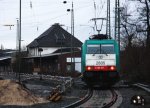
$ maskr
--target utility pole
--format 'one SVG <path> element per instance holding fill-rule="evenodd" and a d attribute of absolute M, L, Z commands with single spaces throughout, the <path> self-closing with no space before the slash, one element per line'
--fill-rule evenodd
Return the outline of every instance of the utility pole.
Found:
<path fill-rule="evenodd" d="M 72 36 L 74 36 L 74 9 L 73 0 L 72 2 L 72 7 L 71 12 L 72 16 L 71 14 L 72 18 L 71 16 L 72 21 L 71 19 L 72 23 Z M 72 71 L 74 72 L 75 70 L 75 55 L 74 48 L 74 44 L 73 39 L 72 41 L 72 47 L 73 51 L 72 49 L 73 57 L 73 67 L 72 65 L 73 69 Z M 70 38 L 72 39 L 72 37 Z M 71 57 L 71 59 L 72 59 L 72 58 Z"/>
<path fill-rule="evenodd" d="M 120 50 L 120 0 L 115 0 L 115 34 L 114 32 L 115 36 L 115 40 L 117 40 L 119 45 L 119 52 Z"/>
<path fill-rule="evenodd" d="M 18 49 L 19 41 L 19 20 L 20 19 L 16 18 L 17 19 L 17 23 L 16 21 L 17 25 L 16 36 L 16 51 L 15 58 L 17 61 L 18 55 L 18 51 L 19 47 Z M 16 71 L 16 77 L 20 76 L 19 75 L 19 67 L 18 70 L 18 74 Z"/>
<path fill-rule="evenodd" d="M 118 0 L 118 38 L 119 48 L 119 52 L 120 50 L 120 0 Z"/>
<path fill-rule="evenodd" d="M 19 9 L 19 81 L 20 83 L 20 79 L 21 67 L 21 0 L 20 0 Z"/>
<path fill-rule="evenodd" d="M 111 38 L 111 29 L 110 16 L 110 0 L 107 0 L 107 15 L 106 28 L 106 35 L 107 35 L 110 40 Z"/>
<path fill-rule="evenodd" d="M 44 79 L 42 77 L 42 58 L 41 54 L 43 50 L 42 48 L 38 48 L 38 52 L 40 52 L 40 80 Z"/>
<path fill-rule="evenodd" d="M 114 32 L 115 36 L 114 35 L 115 39 L 116 41 L 117 39 L 118 35 L 117 37 L 118 33 L 118 0 L 115 0 L 115 34 Z"/>
<path fill-rule="evenodd" d="M 71 71 L 74 71 L 74 67 L 76 67 L 72 65 L 74 64 L 75 66 L 74 61 L 75 63 L 75 59 L 74 56 L 75 58 L 74 49 L 74 45 L 72 40 L 72 36 L 74 36 L 74 5 L 72 0 L 72 2 L 71 6 L 72 4 L 71 9 L 67 9 L 68 13 L 70 10 L 71 14 L 71 36 L 72 34 L 71 39 Z M 66 1 L 62 2 L 65 4 L 68 2 Z M 72 56 L 73 58 L 73 64 L 72 61 Z"/>
<path fill-rule="evenodd" d="M 17 25 L 16 38 L 16 50 L 18 53 L 19 45 L 19 19 L 17 17 Z"/>

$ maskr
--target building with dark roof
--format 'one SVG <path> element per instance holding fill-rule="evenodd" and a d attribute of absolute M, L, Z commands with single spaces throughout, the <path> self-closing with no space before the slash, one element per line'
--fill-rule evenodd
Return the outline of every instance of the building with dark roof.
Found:
<path fill-rule="evenodd" d="M 81 67 L 79 63 L 81 62 L 81 50 L 82 42 L 62 28 L 59 24 L 54 24 L 48 29 L 38 37 L 31 42 L 27 47 L 28 51 L 28 55 L 30 55 L 25 60 L 30 59 L 30 61 L 33 61 L 33 67 L 34 72 L 41 72 L 41 71 L 45 73 L 64 72 L 63 73 L 72 71 L 72 70 L 76 71 L 80 71 L 82 69 L 80 69 Z M 40 69 L 38 68 L 43 67 Z M 76 62 L 73 62 L 74 61 Z M 43 66 L 40 66 L 41 65 Z"/>
<path fill-rule="evenodd" d="M 59 49 L 63 48 L 63 49 L 67 48 L 65 49 L 71 48 L 72 45 L 75 48 L 81 48 L 82 44 L 82 42 L 72 35 L 65 30 L 58 24 L 55 24 L 53 25 L 38 37 L 35 39 L 27 46 L 29 53 L 30 56 L 38 56 L 39 54 L 38 49 L 39 47 L 43 49 L 42 55 L 45 54 L 49 54 L 54 52 Z M 71 37 L 72 39 L 72 44 L 71 41 Z"/>
<path fill-rule="evenodd" d="M 15 53 L 17 51 L 9 49 L 1 50 L 0 48 L 0 72 L 11 72 L 12 70 L 11 61 L 12 63 L 12 57 Z"/>

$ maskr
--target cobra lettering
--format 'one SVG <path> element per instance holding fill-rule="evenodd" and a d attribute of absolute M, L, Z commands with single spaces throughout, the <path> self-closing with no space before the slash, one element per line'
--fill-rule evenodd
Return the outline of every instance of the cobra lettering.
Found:
<path fill-rule="evenodd" d="M 105 65 L 105 61 L 96 61 L 96 65 Z"/>

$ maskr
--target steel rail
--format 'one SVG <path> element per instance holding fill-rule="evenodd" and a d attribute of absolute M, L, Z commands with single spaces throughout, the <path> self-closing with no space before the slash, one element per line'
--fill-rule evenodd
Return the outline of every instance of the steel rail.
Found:
<path fill-rule="evenodd" d="M 103 108 L 109 108 L 114 105 L 114 104 L 116 101 L 118 97 L 118 96 L 114 89 L 111 89 L 112 97 L 111 101 L 102 107 Z"/>
<path fill-rule="evenodd" d="M 91 98 L 93 94 L 93 90 L 92 89 L 88 89 L 88 92 L 84 98 L 78 101 L 76 101 L 76 102 L 64 107 L 61 108 L 74 108 L 79 106 L 86 102 Z"/>

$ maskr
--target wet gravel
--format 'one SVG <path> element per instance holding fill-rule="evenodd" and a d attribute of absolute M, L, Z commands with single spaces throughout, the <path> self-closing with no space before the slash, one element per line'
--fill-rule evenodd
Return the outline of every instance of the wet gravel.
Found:
<path fill-rule="evenodd" d="M 123 101 L 119 108 L 150 108 L 150 94 L 147 92 L 139 88 L 135 87 L 131 87 L 127 88 L 120 88 L 118 89 L 121 94 L 123 98 Z M 144 106 L 140 105 L 135 105 L 131 104 L 131 98 L 136 95 L 137 95 L 142 96 L 145 100 L 145 105 Z"/>

